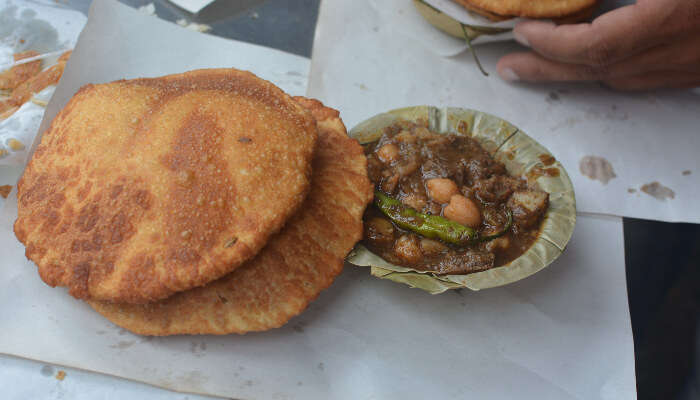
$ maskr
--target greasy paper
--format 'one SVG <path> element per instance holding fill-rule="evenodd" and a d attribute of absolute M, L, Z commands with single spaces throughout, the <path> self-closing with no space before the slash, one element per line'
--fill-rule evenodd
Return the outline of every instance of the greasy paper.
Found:
<path fill-rule="evenodd" d="M 395 6 L 391 1 L 362 0 L 355 2 L 341 2 L 333 7 L 323 6 L 316 35 L 309 92 L 341 111 L 344 121 L 350 127 L 378 113 L 397 108 L 426 104 L 476 109 L 501 117 L 522 129 L 552 152 L 569 173 L 575 189 L 578 211 L 668 221 L 700 222 L 700 207 L 696 206 L 700 193 L 700 112 L 700 91 L 618 92 L 594 84 L 514 84 L 505 82 L 496 75 L 496 63 L 502 55 L 523 49 L 511 42 L 493 43 L 478 46 L 478 56 L 490 76 L 483 76 L 468 52 L 452 57 L 440 57 L 403 32 L 411 27 L 387 24 L 386 13 L 417 13 L 410 1 Z M 581 172 L 580 165 L 586 156 L 601 157 L 610 163 L 616 176 L 606 184 Z M 673 198 L 659 199 L 641 191 L 643 185 L 657 182 L 673 191 Z M 350 53 L 360 55 L 348 62 Z"/>
<path fill-rule="evenodd" d="M 539 237 L 525 253 L 506 265 L 477 273 L 457 275 L 437 275 L 389 263 L 360 244 L 351 253 L 347 259 L 351 264 L 371 267 L 371 275 L 398 282 L 436 294 L 455 288 L 467 288 L 473 290 L 485 289 L 509 284 L 525 278 L 545 268 L 557 258 L 564 250 L 573 232 L 576 219 L 576 212 L 573 188 L 567 174 L 558 163 L 551 164 L 558 172 L 558 176 L 534 176 L 528 173 L 534 168 L 545 168 L 541 156 L 551 156 L 548 151 L 521 130 L 506 121 L 488 114 L 472 110 L 453 108 L 442 109 L 426 106 L 420 106 L 394 110 L 374 116 L 354 127 L 348 134 L 363 143 L 368 143 L 379 139 L 385 129 L 398 121 L 427 121 L 430 129 L 436 132 L 471 136 L 497 160 L 504 163 L 509 175 L 527 177 L 529 185 L 536 185 L 549 194 L 549 206 L 541 225 Z"/>

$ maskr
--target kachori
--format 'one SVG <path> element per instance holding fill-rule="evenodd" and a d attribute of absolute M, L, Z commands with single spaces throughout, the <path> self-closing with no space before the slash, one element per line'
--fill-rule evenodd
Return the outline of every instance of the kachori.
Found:
<path fill-rule="evenodd" d="M 348 136 L 337 111 L 326 107 L 316 100 L 296 97 L 300 104 L 312 111 L 319 127 L 319 145 L 314 156 L 311 189 L 300 210 L 255 258 L 228 275 L 203 287 L 182 292 L 159 302 L 137 305 L 90 301 L 92 307 L 114 323 L 136 333 L 150 335 L 243 333 L 279 327 L 303 310 L 324 289 L 328 287 L 342 270 L 344 257 L 362 236 L 362 216 L 366 206 L 372 197 L 372 186 L 367 176 L 367 161 L 359 144 Z"/>
<path fill-rule="evenodd" d="M 77 298 L 140 304 L 161 299 L 180 291 L 200 286 L 226 275 L 256 255 L 302 203 L 309 189 L 312 157 L 317 139 L 316 123 L 310 112 L 274 85 L 248 72 L 231 69 L 208 69 L 156 78 L 128 80 L 83 86 L 56 117 L 43 137 L 18 184 L 18 217 L 14 227 L 17 238 L 26 246 L 26 256 L 37 264 L 41 278 L 50 286 L 65 286 Z"/>

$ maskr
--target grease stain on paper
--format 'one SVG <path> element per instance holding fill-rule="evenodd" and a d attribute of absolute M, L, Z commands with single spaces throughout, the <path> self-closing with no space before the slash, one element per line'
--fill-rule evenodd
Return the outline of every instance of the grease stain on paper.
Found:
<path fill-rule="evenodd" d="M 579 123 L 584 121 L 582 119 L 575 117 L 567 117 L 566 119 L 552 126 L 549 130 L 553 132 L 561 130 L 564 128 L 570 128 Z"/>
<path fill-rule="evenodd" d="M 36 18 L 36 12 L 29 9 L 24 9 L 18 18 L 18 6 L 14 5 L 9 5 L 0 11 L 0 36 L 6 44 L 13 45 L 15 52 L 23 51 L 29 49 L 44 53 L 61 48 L 63 44 L 59 43 L 59 36 L 57 31 L 49 22 Z"/>
<path fill-rule="evenodd" d="M 625 121 L 629 119 L 628 113 L 622 110 L 616 105 L 613 104 L 607 109 L 589 108 L 585 113 L 585 120 L 594 119 L 612 121 Z"/>
<path fill-rule="evenodd" d="M 551 103 L 550 104 L 555 102 L 560 101 L 560 97 L 558 93 L 554 92 L 549 92 L 547 98 L 545 99 L 547 103 Z"/>
<path fill-rule="evenodd" d="M 121 350 L 126 349 L 132 346 L 137 342 L 134 341 L 120 341 L 115 344 L 113 344 L 109 346 L 110 348 L 119 349 Z"/>
<path fill-rule="evenodd" d="M 41 375 L 46 377 L 50 377 L 54 375 L 54 367 L 50 365 L 43 365 L 40 371 Z"/>
<path fill-rule="evenodd" d="M 304 322 L 300 322 L 292 326 L 292 328 L 295 332 L 299 333 L 303 333 L 305 329 L 306 325 Z"/>
<path fill-rule="evenodd" d="M 368 89 L 368 88 L 365 84 L 361 83 L 356 83 L 354 86 L 358 87 L 360 90 L 367 91 Z"/>
<path fill-rule="evenodd" d="M 204 384 L 206 384 L 209 379 L 205 376 L 199 371 L 191 371 L 183 375 L 176 377 L 176 381 L 192 390 L 202 390 Z"/>
<path fill-rule="evenodd" d="M 198 343 L 194 341 L 190 343 L 190 352 L 196 356 L 197 357 L 201 357 L 205 355 L 207 347 L 206 343 L 202 341 Z"/>
<path fill-rule="evenodd" d="M 606 159 L 602 157 L 592 156 L 589 155 L 582 158 L 579 163 L 579 167 L 581 174 L 593 180 L 597 180 L 601 182 L 605 185 L 617 176 L 615 173 L 611 163 Z"/>
<path fill-rule="evenodd" d="M 661 201 L 675 198 L 675 192 L 671 189 L 663 185 L 657 181 L 656 181 L 642 185 L 641 191 Z"/>

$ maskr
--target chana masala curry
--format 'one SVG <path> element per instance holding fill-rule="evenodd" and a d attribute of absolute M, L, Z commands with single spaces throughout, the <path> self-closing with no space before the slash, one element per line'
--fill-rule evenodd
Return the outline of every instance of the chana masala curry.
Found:
<path fill-rule="evenodd" d="M 441 134 L 430 131 L 425 124 L 402 121 L 386 128 L 379 140 L 365 145 L 370 180 L 375 184 L 375 201 L 365 214 L 365 232 L 363 242 L 368 249 L 391 263 L 438 274 L 468 274 L 504 265 L 523 254 L 538 237 L 542 220 L 549 203 L 549 194 L 529 184 L 525 179 L 509 175 L 503 163 L 495 160 L 473 138 L 451 134 Z"/>

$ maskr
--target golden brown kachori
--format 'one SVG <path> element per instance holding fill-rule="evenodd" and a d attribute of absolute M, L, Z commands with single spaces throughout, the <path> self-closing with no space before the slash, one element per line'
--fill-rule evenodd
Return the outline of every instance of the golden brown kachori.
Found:
<path fill-rule="evenodd" d="M 317 128 L 311 113 L 274 85 L 250 73 L 231 69 L 208 69 L 156 78 L 128 80 L 83 86 L 58 115 L 44 135 L 18 184 L 18 216 L 14 233 L 26 247 L 26 256 L 37 264 L 42 279 L 51 286 L 67 286 L 76 298 L 141 303 L 158 300 L 222 277 L 256 255 L 271 235 L 277 232 L 302 203 L 309 189 L 312 157 L 317 139 Z"/>
<path fill-rule="evenodd" d="M 514 17 L 533 18 L 543 18 L 554 19 L 560 22 L 571 22 L 589 17 L 599 0 L 484 0 L 453 0 L 468 9 L 495 21 L 507 19 Z"/>
<path fill-rule="evenodd" d="M 303 310 L 321 291 L 329 286 L 342 269 L 343 259 L 362 235 L 362 216 L 366 206 L 372 197 L 372 186 L 367 176 L 367 161 L 358 142 L 348 137 L 338 112 L 312 99 L 296 98 L 299 103 L 312 111 L 319 128 L 319 144 L 314 157 L 311 190 L 300 210 L 254 259 L 225 277 L 202 287 L 182 292 L 159 302 L 137 305 L 90 301 L 92 307 L 114 323 L 135 333 L 149 335 L 245 333 L 279 327 Z"/>

